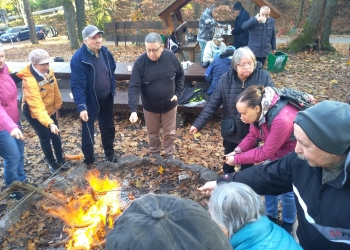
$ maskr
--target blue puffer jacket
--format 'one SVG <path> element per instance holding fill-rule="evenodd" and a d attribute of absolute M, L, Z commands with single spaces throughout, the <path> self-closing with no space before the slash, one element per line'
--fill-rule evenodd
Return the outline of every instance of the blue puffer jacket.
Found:
<path fill-rule="evenodd" d="M 231 33 L 234 35 L 234 41 L 233 46 L 237 49 L 248 45 L 249 35 L 248 30 L 243 30 L 242 27 L 243 23 L 249 20 L 250 17 L 248 12 L 243 8 L 242 9 L 237 17 L 236 17 L 234 25 L 234 28 Z"/>
<path fill-rule="evenodd" d="M 231 246 L 236 250 L 247 250 L 251 249 L 258 250 L 298 250 L 304 249 L 294 240 L 292 236 L 288 234 L 285 230 L 269 220 L 266 216 L 261 216 L 257 221 L 247 224 L 243 227 L 231 237 L 230 242 Z"/>
<path fill-rule="evenodd" d="M 97 114 L 100 109 L 95 91 L 95 70 L 93 66 L 92 60 L 87 49 L 87 47 L 84 43 L 80 50 L 79 48 L 73 56 L 70 63 L 71 71 L 71 76 L 70 80 L 71 88 L 75 103 L 77 107 L 78 112 L 85 110 L 92 114 Z M 110 90 L 113 96 L 115 95 L 116 84 L 115 81 L 115 76 L 114 72 L 116 68 L 116 64 L 111 53 L 110 53 L 106 47 L 102 46 L 101 51 L 109 70 L 111 83 Z"/>
<path fill-rule="evenodd" d="M 252 17 L 242 25 L 242 29 L 248 30 L 249 34 L 249 40 L 248 47 L 252 50 L 256 57 L 267 57 L 271 49 L 276 51 L 276 44 L 275 23 L 275 19 L 271 18 L 271 17 L 267 19 L 266 23 L 259 23 L 255 16 Z"/>
<path fill-rule="evenodd" d="M 228 71 L 229 71 L 231 67 L 232 54 L 231 52 L 231 56 L 226 57 L 222 57 L 222 56 L 225 52 L 218 57 L 217 58 L 216 57 L 207 69 L 204 76 L 207 81 L 211 83 L 211 84 L 207 92 L 208 95 L 211 95 L 213 92 L 222 75 Z"/>

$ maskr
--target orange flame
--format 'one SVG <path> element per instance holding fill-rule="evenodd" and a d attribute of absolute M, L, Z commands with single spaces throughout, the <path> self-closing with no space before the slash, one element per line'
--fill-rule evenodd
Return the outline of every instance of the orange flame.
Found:
<path fill-rule="evenodd" d="M 85 194 L 75 200 L 70 201 L 66 206 L 48 212 L 63 219 L 70 227 L 69 232 L 71 239 L 67 246 L 67 249 L 81 248 L 90 249 L 92 245 L 97 245 L 105 239 L 106 234 L 106 230 L 112 228 L 114 219 L 121 214 L 121 205 L 118 198 L 119 192 L 110 190 L 120 189 L 120 183 L 115 180 L 110 180 L 107 175 L 103 178 L 99 178 L 100 174 L 98 170 L 90 170 L 85 177 L 89 183 L 93 191 Z"/>

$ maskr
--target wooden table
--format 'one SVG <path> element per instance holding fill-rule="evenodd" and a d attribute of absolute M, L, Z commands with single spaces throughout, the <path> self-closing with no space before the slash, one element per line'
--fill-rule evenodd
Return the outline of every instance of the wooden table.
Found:
<path fill-rule="evenodd" d="M 201 63 L 196 62 L 191 65 L 188 65 L 188 68 L 184 72 L 186 81 L 201 81 L 206 82 L 204 76 L 206 69 L 202 67 Z M 71 70 L 70 67 L 70 62 L 51 62 L 50 67 L 54 72 L 56 79 L 70 79 Z M 126 63 L 122 62 L 118 62 L 116 67 L 115 74 L 116 80 L 130 80 L 131 75 L 132 71 L 128 71 L 127 66 L 133 66 L 133 62 Z M 17 72 L 21 70 L 29 64 L 26 62 L 6 62 L 6 63 L 12 72 Z"/>

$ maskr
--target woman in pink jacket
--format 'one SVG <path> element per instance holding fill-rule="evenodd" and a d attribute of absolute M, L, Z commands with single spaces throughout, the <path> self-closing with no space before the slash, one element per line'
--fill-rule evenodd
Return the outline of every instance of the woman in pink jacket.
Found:
<path fill-rule="evenodd" d="M 272 117 L 272 112 L 268 113 L 274 105 L 283 105 L 275 91 L 271 87 L 255 86 L 251 86 L 244 91 L 237 99 L 238 100 L 236 106 L 238 111 L 241 115 L 242 122 L 251 124 L 250 129 L 248 134 L 231 154 L 226 155 L 227 159 L 226 163 L 232 166 L 236 164 L 245 164 L 260 163 L 264 161 L 271 161 L 282 157 L 290 152 L 294 151 L 296 145 L 296 141 L 293 135 L 293 122 L 298 111 L 294 106 L 287 104 L 281 109 L 271 122 L 267 122 L 268 117 Z M 265 196 L 266 213 L 271 221 L 277 222 L 278 218 L 278 199 L 281 199 L 283 209 L 282 212 L 282 226 L 287 232 L 292 233 L 292 226 L 295 220 L 296 212 L 294 193 L 290 192 L 277 196 Z M 259 138 L 264 143 L 260 146 L 256 147 L 256 143 Z"/>
<path fill-rule="evenodd" d="M 21 130 L 20 116 L 19 115 L 17 100 L 17 90 L 16 85 L 9 74 L 8 68 L 4 62 L 5 58 L 4 49 L 0 48 L 0 155 L 4 160 L 4 176 L 6 188 L 10 186 L 12 182 L 17 180 L 22 182 L 26 180 L 26 175 L 24 169 L 24 149 L 23 136 Z M 22 198 L 24 194 L 19 191 L 15 191 L 9 196 L 18 200 Z"/>

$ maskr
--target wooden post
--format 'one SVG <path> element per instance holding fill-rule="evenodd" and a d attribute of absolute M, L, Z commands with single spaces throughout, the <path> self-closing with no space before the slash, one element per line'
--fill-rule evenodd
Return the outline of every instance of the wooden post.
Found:
<path fill-rule="evenodd" d="M 115 46 L 118 46 L 117 33 L 117 27 L 116 20 L 114 17 L 112 23 L 113 21 L 113 32 L 114 38 Z"/>

